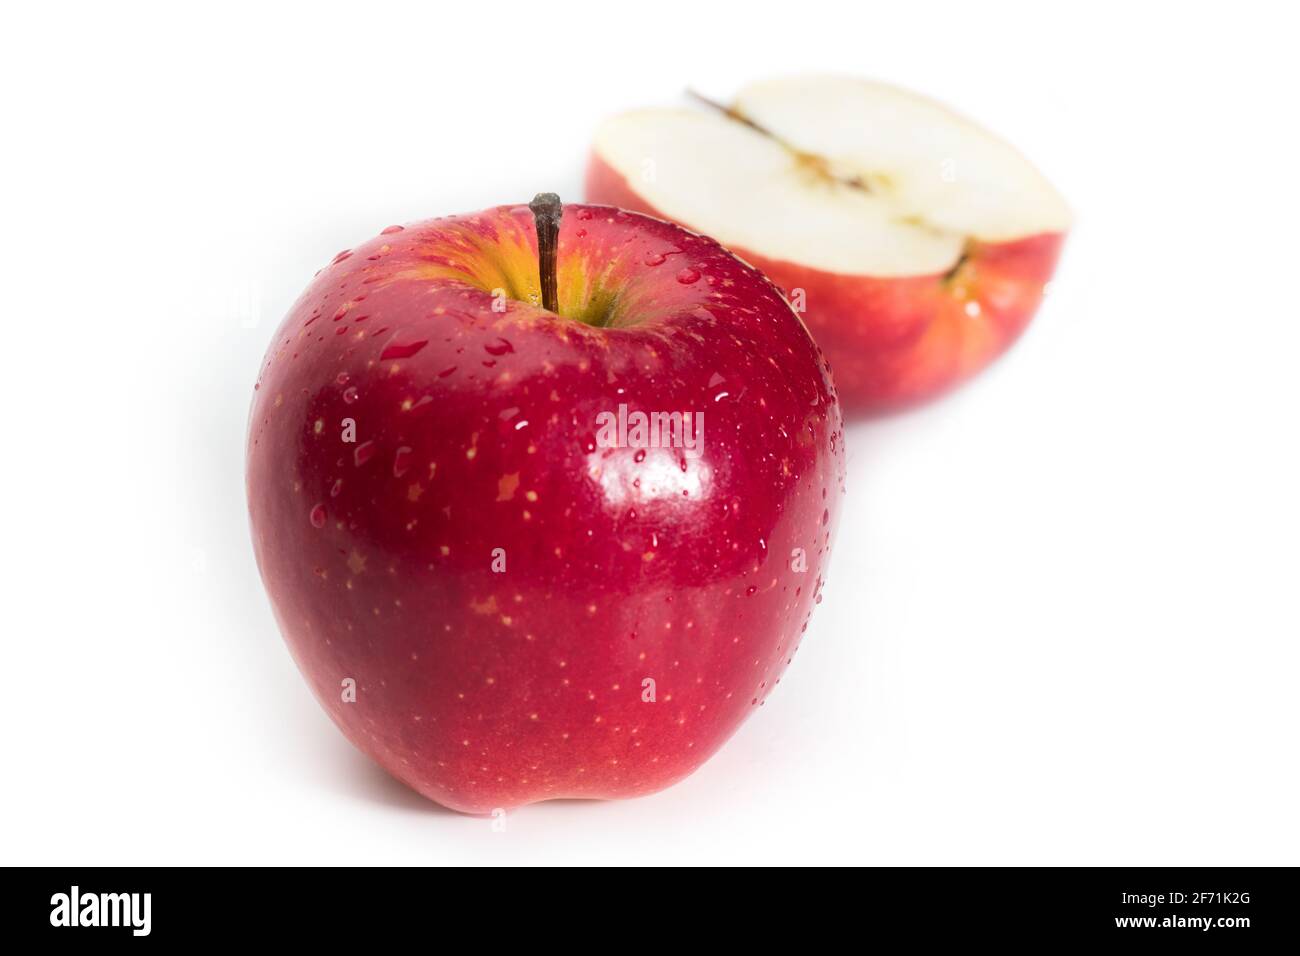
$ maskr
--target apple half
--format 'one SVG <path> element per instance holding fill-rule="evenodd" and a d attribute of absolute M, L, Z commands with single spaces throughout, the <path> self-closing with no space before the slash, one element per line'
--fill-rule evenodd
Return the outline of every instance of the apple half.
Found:
<path fill-rule="evenodd" d="M 794 77 L 760 82 L 743 89 L 732 106 L 638 110 L 609 118 L 598 128 L 586 179 L 586 199 L 669 219 L 714 237 L 767 274 L 782 289 L 832 363 L 845 413 L 862 415 L 914 404 L 943 392 L 986 366 L 1014 341 L 1032 318 L 1054 269 L 1070 222 L 1069 208 L 1048 181 L 1011 146 L 933 101 L 887 85 L 852 78 Z"/>

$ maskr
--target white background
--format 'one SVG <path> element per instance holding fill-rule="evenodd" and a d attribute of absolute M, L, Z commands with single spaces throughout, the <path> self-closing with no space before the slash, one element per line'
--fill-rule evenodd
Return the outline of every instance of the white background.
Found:
<path fill-rule="evenodd" d="M 0 789 L 0 857 L 6 863 L 842 862 L 908 864 L 1299 864 L 1300 527 L 1297 88 L 1294 16 L 1239 2 L 1196 14 L 1185 5 L 899 4 L 607 3 L 346 5 L 277 12 L 269 6 L 9 8 L 1 42 L 4 469 L 3 785 Z M 659 795 L 631 802 L 538 804 L 510 814 L 505 832 L 423 802 L 352 750 L 313 701 L 278 635 L 252 559 L 242 481 L 245 420 L 260 357 L 278 321 L 321 264 L 389 223 L 524 200 L 543 188 L 577 199 L 589 134 L 605 113 L 674 100 L 687 84 L 724 98 L 750 78 L 804 69 L 866 73 L 948 101 L 1020 146 L 1064 192 L 1079 216 L 1051 297 L 1021 343 L 981 380 L 931 408 L 849 431 L 849 491 L 825 600 L 781 689 L 694 777 Z"/>

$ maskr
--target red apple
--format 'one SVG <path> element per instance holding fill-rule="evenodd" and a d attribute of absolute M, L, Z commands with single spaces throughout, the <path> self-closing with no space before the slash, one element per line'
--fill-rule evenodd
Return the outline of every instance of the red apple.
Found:
<path fill-rule="evenodd" d="M 257 560 L 283 635 L 321 704 L 349 739 L 413 789 L 447 807 L 476 814 L 552 798 L 617 798 L 652 793 L 686 776 L 716 751 L 777 684 L 801 639 L 825 575 L 843 478 L 842 420 L 825 361 L 793 311 L 767 279 L 711 240 L 650 217 L 599 206 L 564 206 L 556 250 L 548 231 L 558 210 L 541 204 L 542 250 L 529 206 L 506 206 L 389 229 L 322 269 L 283 322 L 267 355 L 254 397 L 248 443 L 247 488 Z M 537 260 L 553 255 L 558 290 L 545 289 Z"/>
<path fill-rule="evenodd" d="M 977 372 L 1008 348 L 1031 319 L 1053 272 L 1070 219 L 1066 205 L 1049 183 L 1012 148 L 972 123 L 921 97 L 881 84 L 843 78 L 807 77 L 760 82 L 742 91 L 733 106 L 707 110 L 669 109 L 635 111 L 609 119 L 598 129 L 587 176 L 587 198 L 673 220 L 716 237 L 783 287 L 832 363 L 841 400 L 848 415 L 888 410 L 930 398 Z"/>

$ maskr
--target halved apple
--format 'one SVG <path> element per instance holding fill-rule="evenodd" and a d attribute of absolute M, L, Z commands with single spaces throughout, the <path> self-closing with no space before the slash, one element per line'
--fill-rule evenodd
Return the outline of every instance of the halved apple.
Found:
<path fill-rule="evenodd" d="M 874 412 L 920 402 L 973 375 L 1009 347 L 1034 314 L 1055 266 L 1070 219 L 1068 207 L 1046 179 L 1011 146 L 933 101 L 887 85 L 852 78 L 794 77 L 761 82 L 745 88 L 730 107 L 635 110 L 606 120 L 597 131 L 586 181 L 587 198 L 669 219 L 716 238 L 766 273 L 783 290 L 831 361 L 842 403 L 850 413 Z"/>

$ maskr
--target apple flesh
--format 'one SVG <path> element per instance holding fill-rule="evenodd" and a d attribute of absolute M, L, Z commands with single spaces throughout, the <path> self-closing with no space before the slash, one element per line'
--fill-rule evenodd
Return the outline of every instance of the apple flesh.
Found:
<path fill-rule="evenodd" d="M 932 101 L 883 85 L 854 79 L 803 77 L 757 83 L 742 91 L 733 106 L 710 110 L 668 109 L 634 111 L 611 118 L 598 129 L 586 178 L 586 198 L 669 219 L 716 237 L 783 288 L 832 362 L 841 400 L 848 415 L 885 411 L 926 400 L 970 377 L 1007 349 L 1030 321 L 1054 270 L 1071 217 L 1065 204 L 1048 182 L 1010 146 Z"/>
<path fill-rule="evenodd" d="M 556 311 L 542 308 L 536 229 L 528 207 L 518 205 L 391 228 L 323 268 L 280 326 L 260 372 L 249 424 L 247 488 L 256 558 L 284 638 L 322 706 L 353 743 L 418 792 L 456 811 L 483 813 L 552 798 L 620 798 L 652 793 L 686 776 L 706 760 L 769 695 L 795 653 L 823 584 L 843 483 L 842 420 L 825 359 L 769 280 L 710 240 L 668 223 L 605 206 L 564 206 L 558 237 Z M 637 413 L 703 413 L 695 445 L 608 437 L 610 415 L 625 422 Z"/>

